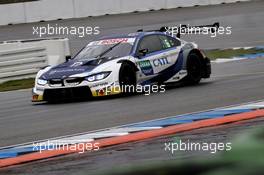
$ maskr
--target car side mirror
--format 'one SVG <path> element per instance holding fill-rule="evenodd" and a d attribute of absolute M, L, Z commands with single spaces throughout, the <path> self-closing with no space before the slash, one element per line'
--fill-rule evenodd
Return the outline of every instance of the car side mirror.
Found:
<path fill-rule="evenodd" d="M 148 49 L 140 49 L 142 50 L 138 50 L 140 51 L 138 52 L 140 57 L 144 56 L 148 53 Z"/>
<path fill-rule="evenodd" d="M 67 62 L 73 58 L 70 56 L 66 56 L 65 58 L 66 62 Z"/>

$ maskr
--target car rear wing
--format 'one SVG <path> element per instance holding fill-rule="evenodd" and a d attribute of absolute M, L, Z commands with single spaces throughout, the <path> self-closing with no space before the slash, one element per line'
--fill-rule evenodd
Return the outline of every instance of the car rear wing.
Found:
<path fill-rule="evenodd" d="M 175 36 L 179 38 L 181 37 L 181 34 L 195 34 L 199 32 L 209 32 L 213 33 L 217 32 L 219 27 L 220 27 L 220 23 L 218 22 L 213 23 L 215 24 L 206 25 L 192 26 L 188 25 L 184 25 L 180 24 L 179 26 L 164 26 L 157 30 L 148 30 L 145 32 L 162 32 L 167 33 L 173 36 Z M 143 29 L 140 29 L 136 32 L 143 32 Z"/>

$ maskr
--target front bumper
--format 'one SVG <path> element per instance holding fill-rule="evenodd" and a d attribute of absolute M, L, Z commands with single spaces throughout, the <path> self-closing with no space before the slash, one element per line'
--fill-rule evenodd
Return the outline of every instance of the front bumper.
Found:
<path fill-rule="evenodd" d="M 55 101 L 71 99 L 88 99 L 92 97 L 107 96 L 112 95 L 119 94 L 122 92 L 119 86 L 109 85 L 107 86 L 102 86 L 104 87 L 97 86 L 97 87 L 81 86 L 74 87 L 56 88 L 47 88 L 42 90 L 38 90 L 35 88 L 33 88 L 32 93 L 32 102 L 51 101 Z"/>
<path fill-rule="evenodd" d="M 33 94 L 32 95 L 32 102 L 38 102 L 45 101 L 43 99 L 43 95 Z"/>
<path fill-rule="evenodd" d="M 58 100 L 75 99 L 87 99 L 92 97 L 91 92 L 89 87 L 85 87 L 85 86 L 83 87 L 79 87 L 67 88 L 49 89 L 44 90 L 43 99 L 45 101 L 54 101 Z"/>

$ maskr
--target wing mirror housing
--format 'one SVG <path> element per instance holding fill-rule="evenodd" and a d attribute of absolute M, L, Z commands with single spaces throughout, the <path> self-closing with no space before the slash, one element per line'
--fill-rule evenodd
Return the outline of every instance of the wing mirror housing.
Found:
<path fill-rule="evenodd" d="M 139 49 L 138 55 L 139 57 L 143 57 L 144 56 L 148 53 L 148 49 L 141 49 L 140 51 Z"/>
<path fill-rule="evenodd" d="M 73 58 L 70 56 L 66 56 L 65 58 L 65 62 L 67 62 L 71 60 Z"/>

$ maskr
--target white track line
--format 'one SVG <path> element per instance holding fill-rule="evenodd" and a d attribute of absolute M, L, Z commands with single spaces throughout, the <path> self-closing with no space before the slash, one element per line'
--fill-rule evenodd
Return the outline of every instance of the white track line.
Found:
<path fill-rule="evenodd" d="M 92 131 L 80 133 L 69 135 L 42 140 L 20 144 L 10 145 L 12 146 L 1 147 L 0 150 L 3 149 L 11 148 L 16 147 L 23 147 L 31 145 L 31 147 L 33 143 L 43 143 L 49 141 L 59 140 L 63 141 L 63 139 L 67 140 L 71 140 L 69 139 L 74 137 L 78 139 L 83 140 L 85 135 L 89 137 L 85 137 L 86 140 L 97 138 L 101 138 L 111 136 L 125 135 L 129 132 L 124 132 L 126 127 L 126 126 L 130 125 L 139 124 L 147 122 L 151 122 L 170 118 L 176 116 L 169 116 L 167 117 L 157 119 L 149 120 L 141 122 L 131 123 L 133 124 L 127 124 L 109 128 Z M 242 108 L 249 109 L 244 107 L 260 108 L 264 108 L 264 102 L 263 100 L 259 100 L 257 101 L 249 102 L 235 105 L 231 105 L 223 107 L 210 109 L 194 112 L 190 113 L 180 114 L 178 115 L 188 115 L 192 114 L 205 112 L 214 110 L 233 109 L 231 108 L 236 109 L 239 107 L 240 110 Z M 162 127 L 137 127 L 129 130 L 130 132 L 135 131 L 158 129 Z M 119 131 L 115 133 L 111 131 Z"/>

